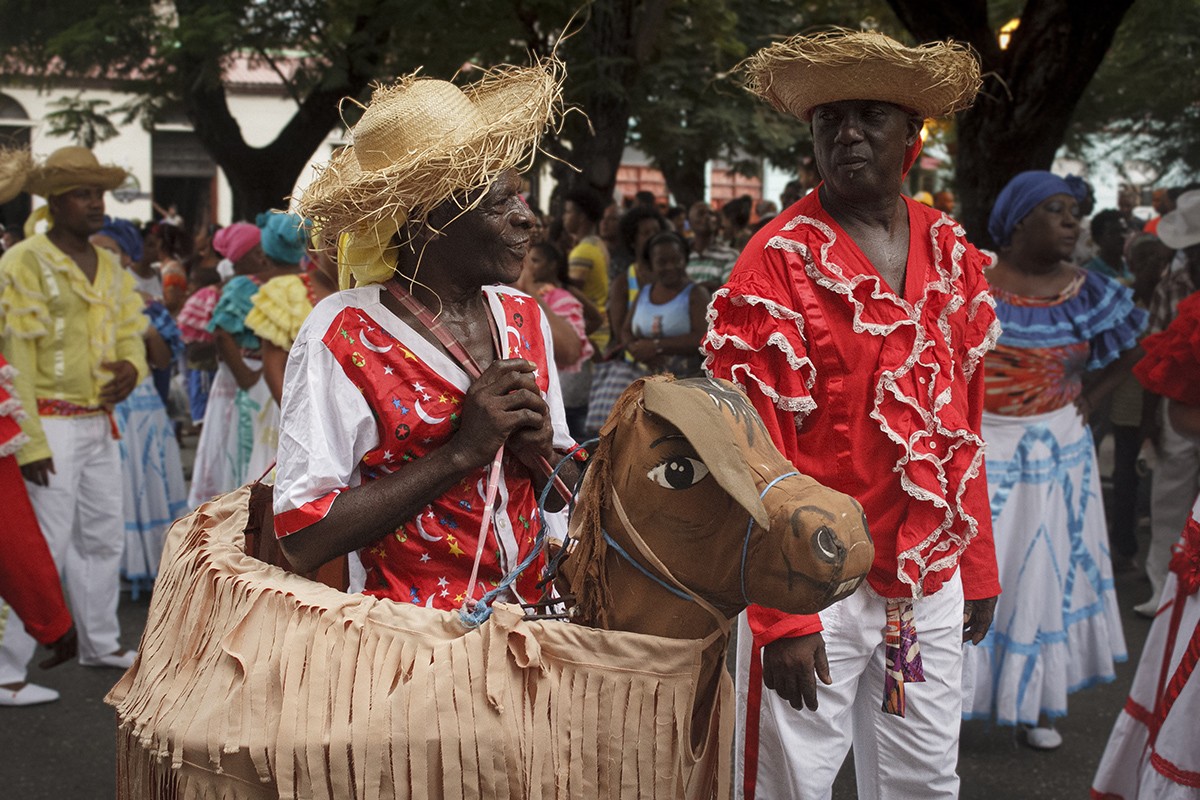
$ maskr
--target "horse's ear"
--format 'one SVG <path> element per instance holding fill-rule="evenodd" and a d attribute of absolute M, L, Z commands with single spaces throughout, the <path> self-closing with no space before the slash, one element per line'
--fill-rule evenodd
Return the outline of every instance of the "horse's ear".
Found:
<path fill-rule="evenodd" d="M 643 402 L 646 410 L 665 419 L 685 436 L 721 487 L 764 528 L 769 528 L 769 516 L 761 499 L 752 468 L 746 458 L 748 443 L 738 436 L 739 427 L 734 417 L 728 417 L 709 395 L 691 385 L 672 382 L 655 382 L 644 385 Z"/>

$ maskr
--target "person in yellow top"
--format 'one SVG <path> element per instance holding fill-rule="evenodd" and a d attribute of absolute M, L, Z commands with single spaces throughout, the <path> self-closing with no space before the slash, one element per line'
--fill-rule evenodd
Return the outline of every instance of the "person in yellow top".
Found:
<path fill-rule="evenodd" d="M 142 336 L 148 324 L 131 276 L 110 252 L 94 247 L 88 239 L 104 225 L 104 192 L 120 186 L 127 174 L 122 168 L 101 165 L 86 147 L 65 147 L 54 152 L 40 165 L 33 166 L 26 152 L 4 153 L 0 174 L 25 169 L 24 190 L 47 198 L 47 206 L 36 214 L 51 224 L 47 234 L 32 235 L 0 257 L 0 340 L 4 357 L 19 371 L 14 390 L 28 413 L 21 425 L 30 441 L 16 454 L 39 522 L 66 587 L 79 632 L 79 662 L 87 666 L 128 668 L 136 654 L 119 646 L 119 571 L 124 539 L 122 471 L 112 411 L 148 373 Z M 7 625 L 0 640 L 0 688 L 21 688 L 36 644 L 20 625 Z"/>
<path fill-rule="evenodd" d="M 605 203 L 596 193 L 586 189 L 578 189 L 569 193 L 564 200 L 562 221 L 565 229 L 575 243 L 568 256 L 568 273 L 571 283 L 580 289 L 599 311 L 601 318 L 607 320 L 607 309 L 609 277 L 608 273 L 609 255 L 603 241 L 596 233 L 598 224 L 604 213 Z M 591 333 L 590 338 L 597 351 L 602 353 L 607 347 L 611 338 L 610 328 L 607 323 Z"/>

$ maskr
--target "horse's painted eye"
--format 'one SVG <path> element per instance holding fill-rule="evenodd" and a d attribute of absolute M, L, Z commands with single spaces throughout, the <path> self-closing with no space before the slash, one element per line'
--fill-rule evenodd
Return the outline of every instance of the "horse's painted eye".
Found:
<path fill-rule="evenodd" d="M 672 489 L 684 489 L 696 484 L 709 474 L 709 470 L 703 462 L 695 458 L 677 456 L 669 458 L 648 472 L 647 477 L 665 488 Z"/>

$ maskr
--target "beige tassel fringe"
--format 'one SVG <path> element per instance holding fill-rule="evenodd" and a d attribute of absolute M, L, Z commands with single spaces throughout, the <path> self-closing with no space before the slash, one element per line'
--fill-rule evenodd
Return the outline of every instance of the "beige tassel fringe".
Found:
<path fill-rule="evenodd" d="M 335 591 L 250 558 L 241 552 L 250 490 L 243 488 L 207 504 L 173 526 L 137 661 L 106 698 L 118 714 L 118 795 L 119 799 L 238 800 L 274 797 L 373 800 L 389 798 L 707 798 L 728 796 L 732 708 L 729 677 L 724 674 L 703 748 L 694 753 L 690 745 L 691 718 L 702 644 L 523 618 L 516 607 L 500 606 L 480 629 L 466 629 L 454 614 Z"/>

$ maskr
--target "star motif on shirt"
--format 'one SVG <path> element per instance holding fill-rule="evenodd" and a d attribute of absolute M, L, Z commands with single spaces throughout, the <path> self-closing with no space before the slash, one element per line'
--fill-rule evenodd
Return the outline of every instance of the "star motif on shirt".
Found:
<path fill-rule="evenodd" d="M 523 305 L 525 300 L 521 297 L 517 296 L 513 296 L 512 299 L 515 303 L 519 305 Z"/>
<path fill-rule="evenodd" d="M 462 593 L 455 596 L 454 601 L 456 604 L 462 603 L 466 596 Z"/>
<path fill-rule="evenodd" d="M 449 403 L 449 399 L 446 394 L 439 395 L 438 401 L 443 404 Z"/>
<path fill-rule="evenodd" d="M 449 399 L 449 403 L 453 405 L 458 405 L 460 404 L 460 400 L 456 397 L 450 397 Z"/>
<path fill-rule="evenodd" d="M 432 444 L 434 440 L 431 438 L 427 437 L 422 440 L 423 444 L 427 445 Z"/>
<path fill-rule="evenodd" d="M 440 597 L 445 597 L 449 596 L 449 591 L 445 589 L 443 589 L 440 593 Z"/>
<path fill-rule="evenodd" d="M 423 563 L 430 561 L 430 556 L 428 552 L 424 552 L 421 556 L 419 560 Z"/>
<path fill-rule="evenodd" d="M 385 450 L 382 457 L 386 461 L 393 459 L 393 453 L 389 450 Z"/>
<path fill-rule="evenodd" d="M 426 518 L 431 520 L 435 518 L 435 513 L 431 507 L 427 507 L 427 511 L 425 513 Z"/>
<path fill-rule="evenodd" d="M 401 351 L 406 359 L 417 361 L 417 357 L 410 351 L 402 347 L 401 346 Z"/>
<path fill-rule="evenodd" d="M 450 546 L 449 553 L 451 555 L 458 556 L 465 555 L 465 553 L 458 545 L 456 538 L 447 534 L 446 539 Z"/>
<path fill-rule="evenodd" d="M 445 576 L 441 576 L 437 582 L 439 587 L 444 589 L 448 584 L 449 582 Z"/>
<path fill-rule="evenodd" d="M 394 407 L 394 408 L 399 409 L 402 405 L 401 401 L 397 398 L 393 398 L 392 403 Z"/>
<path fill-rule="evenodd" d="M 394 375 L 394 369 L 389 365 L 385 365 L 384 370 L 384 375 Z"/>
<path fill-rule="evenodd" d="M 344 328 L 339 330 L 339 334 L 352 345 L 357 343 Z"/>

